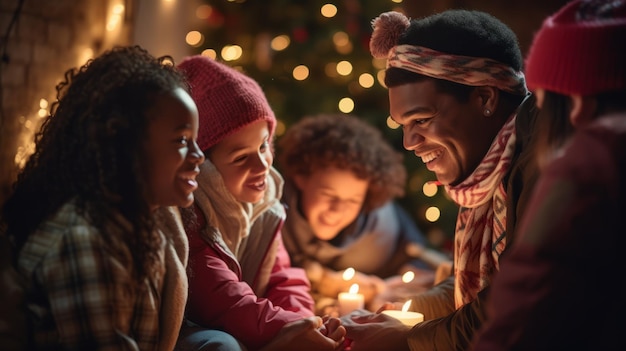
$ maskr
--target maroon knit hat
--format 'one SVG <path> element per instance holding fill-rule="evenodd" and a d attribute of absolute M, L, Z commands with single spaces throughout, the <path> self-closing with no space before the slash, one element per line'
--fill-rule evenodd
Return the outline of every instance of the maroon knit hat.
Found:
<path fill-rule="evenodd" d="M 525 63 L 527 85 L 531 90 L 539 88 L 566 95 L 570 94 L 591 95 L 626 88 L 626 0 L 575 0 L 565 5 L 552 16 L 547 18 L 535 36 Z"/>
<path fill-rule="evenodd" d="M 198 144 L 201 150 L 206 151 L 230 135 L 251 123 L 261 120 L 267 120 L 270 137 L 273 135 L 276 123 L 276 119 L 273 111 L 269 105 L 264 93 L 256 81 L 231 67 L 201 55 L 195 55 L 183 59 L 178 66 L 183 72 L 189 81 L 191 89 L 191 96 L 197 105 L 199 113 L 199 121 Z"/>

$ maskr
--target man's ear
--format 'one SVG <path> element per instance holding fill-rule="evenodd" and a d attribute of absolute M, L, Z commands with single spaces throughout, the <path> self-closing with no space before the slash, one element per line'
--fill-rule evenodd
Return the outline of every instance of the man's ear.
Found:
<path fill-rule="evenodd" d="M 597 98 L 590 96 L 570 95 L 570 99 L 572 103 L 572 105 L 569 116 L 571 124 L 576 128 L 577 128 L 590 122 L 594 117 L 597 107 Z"/>
<path fill-rule="evenodd" d="M 495 87 L 487 86 L 481 86 L 476 88 L 477 93 L 479 98 L 480 107 L 483 113 L 487 118 L 493 115 L 498 104 L 499 95 L 498 91 Z"/>

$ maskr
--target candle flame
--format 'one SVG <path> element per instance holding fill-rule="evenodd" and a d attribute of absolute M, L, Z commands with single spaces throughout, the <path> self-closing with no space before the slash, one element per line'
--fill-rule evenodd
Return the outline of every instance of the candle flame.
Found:
<path fill-rule="evenodd" d="M 412 281 L 414 279 L 415 275 L 416 274 L 412 271 L 406 271 L 402 276 L 402 280 L 404 283 L 408 283 Z"/>
<path fill-rule="evenodd" d="M 343 279 L 344 281 L 348 281 L 352 279 L 355 275 L 355 269 L 351 267 L 350 267 L 346 269 L 343 274 Z"/>
<path fill-rule="evenodd" d="M 408 311 L 410 306 L 412 302 L 412 300 L 409 300 L 405 302 L 402 308 L 403 313 Z"/>
<path fill-rule="evenodd" d="M 354 283 L 354 285 L 353 283 L 349 289 L 349 293 L 352 294 L 357 294 L 359 290 L 359 288 L 358 284 Z"/>

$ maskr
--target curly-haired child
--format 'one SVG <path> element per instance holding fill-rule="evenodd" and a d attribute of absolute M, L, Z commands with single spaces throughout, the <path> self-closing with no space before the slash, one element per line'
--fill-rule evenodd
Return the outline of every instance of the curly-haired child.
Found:
<path fill-rule="evenodd" d="M 366 304 L 374 304 L 379 294 L 389 293 L 387 285 L 399 280 L 391 278 L 410 270 L 418 274 L 412 288 L 431 285 L 434 277 L 432 267 L 424 262 L 413 257 L 413 252 L 426 250 L 427 242 L 416 224 L 395 200 L 404 194 L 407 175 L 401 154 L 393 149 L 377 128 L 353 115 L 323 114 L 305 117 L 290 127 L 277 143 L 279 164 L 286 180 L 286 189 L 283 199 L 288 209 L 283 235 L 285 244 L 294 264 L 305 268 L 316 297 L 317 309 L 322 313 L 335 310 L 335 300 L 339 292 L 348 290 L 355 281 L 364 295 Z M 343 274 L 348 267 L 356 270 L 355 278 L 345 280 Z M 446 260 L 444 255 L 435 255 L 437 259 Z M 385 300 L 392 300 L 388 294 Z"/>
<path fill-rule="evenodd" d="M 192 204 L 197 175 L 204 156 L 197 144 L 198 113 L 183 75 L 163 58 L 155 58 L 139 46 L 113 48 L 77 69 L 68 70 L 62 83 L 57 86 L 57 99 L 36 138 L 36 149 L 19 175 L 12 194 L 5 204 L 2 214 L 6 233 L 15 243 L 18 270 L 26 282 L 26 309 L 32 332 L 27 349 L 83 349 L 156 350 L 173 348 L 181 325 L 187 288 L 184 266 L 186 262 L 186 238 L 174 236 L 184 232 L 175 230 L 161 231 L 159 209 L 165 206 L 188 206 Z M 162 215 L 178 215 L 176 211 L 163 211 Z"/>

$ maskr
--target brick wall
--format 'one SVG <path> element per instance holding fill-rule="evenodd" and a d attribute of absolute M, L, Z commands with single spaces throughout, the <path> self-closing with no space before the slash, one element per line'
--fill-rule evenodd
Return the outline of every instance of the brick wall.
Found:
<path fill-rule="evenodd" d="M 55 85 L 61 81 L 66 70 L 84 63 L 88 59 L 116 44 L 129 44 L 133 10 L 133 0 L 0 0 L 0 44 L 6 55 L 1 63 L 0 148 L 0 205 L 4 202 L 17 173 L 17 164 L 32 152 L 34 131 L 41 125 L 40 109 L 45 114 L 56 97 Z M 17 12 L 17 16 L 7 40 L 5 38 L 11 20 Z M 16 12 L 21 2 L 21 11 Z"/>

